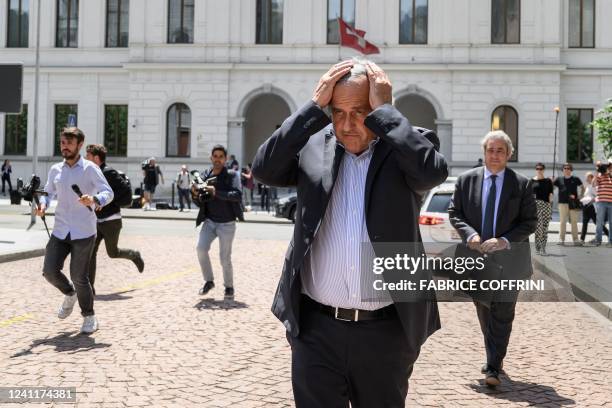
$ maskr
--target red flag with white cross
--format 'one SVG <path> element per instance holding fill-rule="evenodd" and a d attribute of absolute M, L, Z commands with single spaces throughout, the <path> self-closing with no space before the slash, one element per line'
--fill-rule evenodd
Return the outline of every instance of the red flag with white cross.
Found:
<path fill-rule="evenodd" d="M 379 48 L 364 39 L 366 32 L 361 30 L 358 30 L 350 26 L 340 18 L 338 18 L 340 37 L 340 45 L 352 48 L 360 52 L 365 55 L 372 54 L 376 54 L 380 53 Z"/>

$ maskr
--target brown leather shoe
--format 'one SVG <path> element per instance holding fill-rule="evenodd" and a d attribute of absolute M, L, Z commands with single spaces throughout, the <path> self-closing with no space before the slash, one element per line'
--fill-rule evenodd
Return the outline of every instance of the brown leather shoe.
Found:
<path fill-rule="evenodd" d="M 486 385 L 490 387 L 494 387 L 500 385 L 501 383 L 499 376 L 499 372 L 491 367 L 489 365 L 489 367 L 485 375 L 485 381 Z"/>

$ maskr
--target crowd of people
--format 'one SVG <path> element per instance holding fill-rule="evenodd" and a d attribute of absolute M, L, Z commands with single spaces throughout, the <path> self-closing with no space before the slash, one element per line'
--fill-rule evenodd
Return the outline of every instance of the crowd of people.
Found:
<path fill-rule="evenodd" d="M 225 300 L 234 300 L 232 249 L 237 221 L 244 220 L 243 210 L 252 206 L 255 186 L 260 183 L 261 207 L 266 208 L 277 187 L 297 188 L 298 204 L 295 227 L 271 310 L 284 325 L 292 356 L 292 382 L 296 407 L 359 406 L 404 406 L 413 367 L 427 338 L 441 327 L 435 291 L 428 289 L 426 298 L 406 303 L 396 298 L 362 298 L 361 265 L 371 265 L 375 251 L 363 251 L 364 244 L 413 243 L 422 248 L 418 222 L 422 195 L 448 178 L 448 167 L 435 132 L 412 125 L 392 104 L 392 85 L 386 73 L 372 61 L 354 59 L 335 64 L 320 79 L 310 100 L 287 119 L 258 150 L 252 163 L 241 169 L 238 160 L 219 144 L 211 149 L 210 168 L 198 174 L 182 166 L 176 177 L 181 212 L 190 210 L 192 201 L 199 209 L 195 225 L 200 227 L 196 251 L 204 282 L 198 294 L 207 296 L 216 285 L 209 253 L 213 241 L 218 238 Z M 486 256 L 503 273 L 526 280 L 533 274 L 529 236 L 536 233 L 536 253 L 545 255 L 554 189 L 559 189 L 560 244 L 565 246 L 566 224 L 569 219 L 574 245 L 583 245 L 589 220 L 596 222 L 596 238 L 590 244 L 601 245 L 604 231 L 612 243 L 611 229 L 605 230 L 604 222 L 612 220 L 612 164 L 598 163 L 594 173 L 586 174 L 586 184 L 573 174 L 572 164 L 564 163 L 562 177 L 546 178 L 544 164 L 537 163 L 535 177 L 528 179 L 507 166 L 515 148 L 507 134 L 499 130 L 487 133 L 480 144 L 484 157 L 483 164 L 459 175 L 448 212 L 450 222 L 463 241 L 457 248 L 474 256 Z M 37 213 L 43 217 L 52 199 L 57 199 L 54 228 L 45 252 L 42 275 L 65 296 L 57 314 L 61 320 L 69 316 L 78 301 L 83 318 L 82 333 L 92 333 L 99 329 L 94 310 L 96 254 L 103 239 L 110 257 L 130 260 L 141 273 L 145 263 L 138 250 L 118 248 L 122 206 L 133 199 L 125 176 L 106 165 L 106 149 L 101 145 L 88 145 L 86 159 L 79 155 L 86 137 L 80 129 L 71 126 L 60 133 L 60 149 L 64 160 L 51 166 Z M 505 300 L 473 298 L 485 348 L 484 383 L 493 387 L 501 385 L 519 291 L 515 290 Z M 144 209 L 150 211 L 157 185 L 164 182 L 163 174 L 154 157 L 142 164 L 144 180 Z M 71 255 L 70 280 L 62 271 L 66 256 Z M 577 223 L 581 210 L 583 214 L 583 231 L 579 240 Z M 3 175 L 10 172 L 10 163 L 4 162 Z"/>
<path fill-rule="evenodd" d="M 562 175 L 553 179 L 545 176 L 545 164 L 537 163 L 535 167 L 536 174 L 531 181 L 536 201 L 538 222 L 535 234 L 535 242 L 536 250 L 539 255 L 547 255 L 546 249 L 548 234 L 548 227 L 551 220 L 554 188 L 558 188 L 558 208 L 560 220 L 558 245 L 566 245 L 566 231 L 568 220 L 570 224 L 573 246 L 582 246 L 586 244 L 598 246 L 602 245 L 603 235 L 608 236 L 608 246 L 612 246 L 612 236 L 609 229 L 604 225 L 612 220 L 612 162 L 604 163 L 598 161 L 593 172 L 586 172 L 584 182 L 578 177 L 573 174 L 573 166 L 569 162 L 562 165 Z M 596 225 L 595 237 L 589 241 L 585 241 L 590 221 Z M 582 217 L 582 229 L 579 236 L 578 225 L 578 219 Z"/>

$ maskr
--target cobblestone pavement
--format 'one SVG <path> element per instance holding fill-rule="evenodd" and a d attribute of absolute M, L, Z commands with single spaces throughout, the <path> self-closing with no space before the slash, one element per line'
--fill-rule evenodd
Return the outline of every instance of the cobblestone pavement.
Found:
<path fill-rule="evenodd" d="M 218 245 L 213 245 L 217 287 L 204 299 L 196 294 L 202 282 L 195 255 L 193 236 L 143 238 L 128 235 L 121 240 L 122 247 L 140 247 L 147 264 L 142 276 L 129 261 L 108 259 L 103 250 L 99 256 L 96 313 L 100 321 L 100 331 L 91 336 L 78 335 L 81 319 L 77 312 L 60 322 L 54 314 L 63 297 L 41 277 L 42 258 L 0 264 L 0 386 L 76 386 L 78 391 L 77 407 L 190 407 L 281 407 L 293 405 L 290 381 L 290 353 L 282 326 L 269 311 L 286 246 L 286 242 L 242 239 L 236 240 L 234 248 L 236 303 L 222 303 L 221 273 L 216 253 Z M 504 385 L 493 391 L 482 386 L 479 368 L 485 358 L 474 307 L 468 303 L 441 304 L 442 328 L 423 347 L 410 384 L 408 406 L 539 406 L 612 406 L 612 386 L 610 378 L 612 363 L 612 332 L 610 323 L 594 315 L 585 305 L 565 303 L 520 303 L 505 369 L 508 373 Z"/>

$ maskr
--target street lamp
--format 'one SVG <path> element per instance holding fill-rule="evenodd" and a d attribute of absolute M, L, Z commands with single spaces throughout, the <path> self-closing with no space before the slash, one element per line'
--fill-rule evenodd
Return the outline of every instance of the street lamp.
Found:
<path fill-rule="evenodd" d="M 34 117 L 33 142 L 32 173 L 33 175 L 37 174 L 38 156 L 38 122 L 39 100 L 39 79 L 40 57 L 40 24 L 41 18 L 40 13 L 42 0 L 37 0 L 36 17 L 36 40 L 35 75 L 34 98 Z M 34 202 L 32 200 L 31 225 L 35 224 L 36 220 L 36 210 Z"/>
<path fill-rule="evenodd" d="M 557 138 L 558 118 L 560 110 L 559 106 L 555 106 L 553 110 L 556 114 L 555 119 L 555 124 L 554 143 L 553 164 L 553 181 L 555 176 L 556 162 L 556 158 Z"/>

